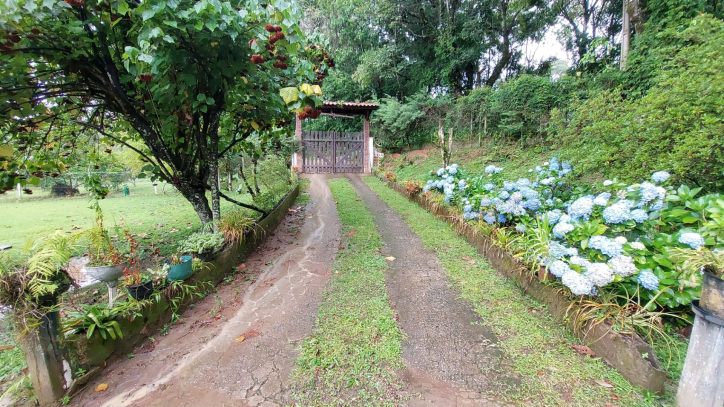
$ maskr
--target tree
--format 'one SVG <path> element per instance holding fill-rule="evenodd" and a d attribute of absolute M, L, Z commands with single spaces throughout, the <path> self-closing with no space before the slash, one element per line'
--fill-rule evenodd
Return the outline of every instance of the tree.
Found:
<path fill-rule="evenodd" d="M 250 136 L 288 123 L 291 110 L 303 114 L 312 113 L 321 102 L 321 90 L 318 85 L 324 77 L 329 58 L 322 48 L 307 38 L 298 26 L 300 7 L 285 0 L 260 1 L 180 0 L 63 0 L 8 0 L 0 8 L 0 24 L 5 40 L 0 47 L 0 126 L 4 143 L 14 146 L 0 151 L 5 160 L 0 169 L 0 186 L 6 188 L 24 180 L 30 171 L 40 175 L 64 169 L 65 148 L 50 149 L 48 145 L 65 145 L 66 134 L 56 132 L 59 126 L 73 127 L 74 132 L 93 131 L 101 135 L 106 143 L 120 143 L 142 156 L 147 163 L 145 170 L 174 185 L 194 207 L 202 222 L 219 219 L 220 211 L 217 177 L 219 158 L 241 147 Z M 142 141 L 144 148 L 136 148 L 134 141 Z M 205 193 L 211 189 L 211 205 Z"/>
<path fill-rule="evenodd" d="M 559 34 L 566 49 L 573 54 L 576 65 L 589 53 L 591 44 L 596 38 L 604 38 L 613 43 L 622 28 L 622 18 L 623 0 L 559 0 L 554 6 L 554 10 L 559 16 L 559 20 L 564 28 Z"/>

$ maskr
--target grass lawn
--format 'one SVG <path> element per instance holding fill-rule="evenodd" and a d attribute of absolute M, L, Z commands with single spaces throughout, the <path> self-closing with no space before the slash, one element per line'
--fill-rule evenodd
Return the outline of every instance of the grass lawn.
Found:
<path fill-rule="evenodd" d="M 294 395 L 299 405 L 397 405 L 402 400 L 398 398 L 401 384 L 394 371 L 403 367 L 401 355 L 403 334 L 396 325 L 386 289 L 384 272 L 387 268 L 386 260 L 379 253 L 382 242 L 374 223 L 374 218 L 358 197 L 354 189 L 346 179 L 334 179 L 329 181 L 343 227 L 342 233 L 344 249 L 338 252 L 332 277 L 328 284 L 313 333 L 303 342 L 294 375 L 295 384 Z"/>
<path fill-rule="evenodd" d="M 521 388 L 511 389 L 505 396 L 519 403 L 537 405 L 559 405 L 563 404 L 588 406 L 613 404 L 618 405 L 668 405 L 673 399 L 670 393 L 663 399 L 631 385 L 615 370 L 609 367 L 600 359 L 579 356 L 570 346 L 580 343 L 560 324 L 553 320 L 545 306 L 533 300 L 522 292 L 515 282 L 499 274 L 484 256 L 455 232 L 451 225 L 438 219 L 424 209 L 400 195 L 375 177 L 366 177 L 365 182 L 391 207 L 403 215 L 410 228 L 422 239 L 426 248 L 436 254 L 447 271 L 451 280 L 460 291 L 463 297 L 471 302 L 485 325 L 493 329 L 500 342 L 500 346 L 510 360 L 514 370 L 521 380 Z"/>
<path fill-rule="evenodd" d="M 170 254 L 176 242 L 200 227 L 201 223 L 190 203 L 181 195 L 163 194 L 163 184 L 158 185 L 159 194 L 155 195 L 152 183 L 148 180 L 138 180 L 135 187 L 129 184 L 131 196 L 125 196 L 121 193 L 113 193 L 100 202 L 106 219 L 106 225 L 113 234 L 113 227 L 122 223 L 134 234 L 141 234 L 143 245 L 161 247 L 161 254 Z M 14 193 L 6 193 L 0 200 L 0 245 L 11 245 L 15 247 L 9 252 L 15 257 L 23 257 L 22 249 L 40 236 L 59 230 L 67 232 L 78 231 L 93 227 L 94 211 L 89 208 L 90 202 L 87 196 L 68 198 L 34 198 L 28 196 L 18 199 Z M 251 202 L 251 197 L 247 194 L 243 195 L 232 192 L 231 196 L 243 202 Z M 221 199 L 222 213 L 237 207 Z"/>

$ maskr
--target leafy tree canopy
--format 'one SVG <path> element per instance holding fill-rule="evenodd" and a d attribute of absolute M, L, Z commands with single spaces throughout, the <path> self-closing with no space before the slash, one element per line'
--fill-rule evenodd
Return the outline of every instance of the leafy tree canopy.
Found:
<path fill-rule="evenodd" d="M 140 154 L 147 163 L 145 170 L 175 185 L 193 205 L 203 222 L 218 218 L 220 193 L 215 180 L 219 157 L 242 147 L 251 134 L 274 135 L 272 129 L 286 125 L 292 112 L 313 112 L 321 102 L 320 84 L 331 61 L 322 48 L 322 40 L 314 36 L 307 38 L 299 27 L 300 10 L 296 3 L 280 0 L 198 0 L 8 0 L 0 8 L 0 28 L 4 40 L 0 44 L 0 123 L 4 145 L 0 153 L 0 187 L 6 189 L 28 180 L 31 173 L 40 176 L 63 169 L 74 138 L 90 130 L 101 135 L 108 144 L 121 143 Z M 210 183 L 212 205 L 205 193 Z M 142 141 L 143 149 L 133 142 Z"/>

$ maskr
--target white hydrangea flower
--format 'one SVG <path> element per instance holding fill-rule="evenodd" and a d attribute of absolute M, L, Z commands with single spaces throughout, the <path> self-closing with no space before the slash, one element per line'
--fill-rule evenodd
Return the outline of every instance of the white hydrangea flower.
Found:
<path fill-rule="evenodd" d="M 637 270 L 632 257 L 628 256 L 621 255 L 613 258 L 609 260 L 607 264 L 610 266 L 614 273 L 619 275 L 623 277 L 627 277 L 636 273 Z"/>
<path fill-rule="evenodd" d="M 622 245 L 628 242 L 627 238 L 623 236 L 619 236 L 614 239 L 617 243 L 618 243 Z"/>
<path fill-rule="evenodd" d="M 613 184 L 613 181 L 609 180 L 605 180 L 603 183 L 603 186 L 607 187 Z"/>
<path fill-rule="evenodd" d="M 586 273 L 584 274 L 592 283 L 598 287 L 602 287 L 607 285 L 614 281 L 614 275 L 612 270 L 607 264 L 603 263 L 592 263 L 586 267 L 587 269 Z"/>
<path fill-rule="evenodd" d="M 646 248 L 646 247 L 643 243 L 639 242 L 631 242 L 630 245 L 631 248 L 637 250 L 645 250 Z"/>
<path fill-rule="evenodd" d="M 585 276 L 571 270 L 563 275 L 562 280 L 561 280 L 564 285 L 569 288 L 571 292 L 575 295 L 587 295 L 591 294 L 594 287 L 593 283 Z"/>

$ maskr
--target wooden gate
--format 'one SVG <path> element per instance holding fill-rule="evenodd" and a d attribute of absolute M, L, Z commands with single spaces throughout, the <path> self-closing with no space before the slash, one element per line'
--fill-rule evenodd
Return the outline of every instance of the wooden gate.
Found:
<path fill-rule="evenodd" d="M 303 173 L 329 173 L 364 172 L 364 133 L 333 132 L 327 131 L 303 131 L 302 136 L 303 147 L 302 151 L 303 161 Z"/>

